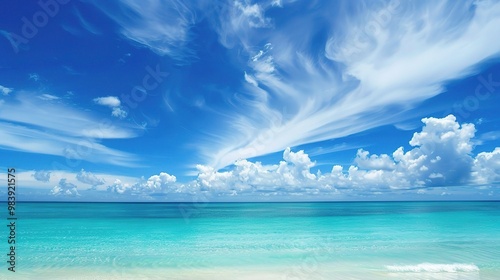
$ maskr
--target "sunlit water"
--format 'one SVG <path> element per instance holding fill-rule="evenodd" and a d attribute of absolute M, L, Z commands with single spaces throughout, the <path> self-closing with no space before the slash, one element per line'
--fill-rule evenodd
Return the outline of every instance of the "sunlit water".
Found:
<path fill-rule="evenodd" d="M 5 264 L 0 274 L 0 279 L 500 279 L 500 202 L 339 202 L 333 203 L 220 203 L 198 204 L 94 203 L 18 203 L 16 273 L 10 273 Z M 8 245 L 5 240 L 3 250 L 8 254 Z"/>

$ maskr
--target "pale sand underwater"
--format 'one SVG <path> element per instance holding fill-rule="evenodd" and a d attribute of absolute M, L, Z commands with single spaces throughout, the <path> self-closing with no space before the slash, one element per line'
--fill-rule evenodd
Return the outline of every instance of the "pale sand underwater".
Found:
<path fill-rule="evenodd" d="M 15 279 L 69 279 L 81 280 L 116 279 L 154 279 L 189 280 L 228 280 L 232 279 L 247 280 L 307 280 L 348 279 L 372 279 L 376 280 L 381 279 L 403 279 L 426 280 L 456 280 L 460 279 L 477 280 L 481 279 L 490 280 L 498 279 L 498 274 L 494 271 L 481 271 L 477 270 L 469 271 L 448 271 L 412 272 L 408 271 L 404 272 L 394 272 L 379 270 L 357 272 L 355 267 L 344 266 L 343 269 L 339 268 L 339 264 L 335 264 L 336 269 L 331 269 L 323 267 L 311 266 L 260 268 L 216 268 L 194 269 L 125 269 L 105 271 L 96 271 L 81 269 L 62 269 L 40 270 L 35 273 L 17 273 Z M 445 264 L 444 266 L 453 266 L 453 264 Z"/>
<path fill-rule="evenodd" d="M 11 273 L 5 266 L 0 272 L 0 279 L 176 279 L 180 280 L 273 279 L 296 280 L 357 279 L 434 279 L 438 280 L 457 279 L 499 279 L 500 271 L 500 202 L 363 202 L 359 203 L 209 203 L 202 207 L 184 204 L 96 203 L 20 203 L 18 213 L 16 252 L 16 273 Z"/>

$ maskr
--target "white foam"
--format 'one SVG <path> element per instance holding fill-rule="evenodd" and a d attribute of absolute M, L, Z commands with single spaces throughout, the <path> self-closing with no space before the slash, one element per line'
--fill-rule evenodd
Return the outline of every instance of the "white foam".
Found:
<path fill-rule="evenodd" d="M 448 273 L 465 272 L 472 272 L 479 271 L 479 269 L 476 265 L 472 264 L 462 264 L 460 263 L 446 264 L 424 263 L 414 265 L 394 265 L 386 266 L 387 269 L 393 272 L 423 272 L 440 273 L 444 272 Z"/>

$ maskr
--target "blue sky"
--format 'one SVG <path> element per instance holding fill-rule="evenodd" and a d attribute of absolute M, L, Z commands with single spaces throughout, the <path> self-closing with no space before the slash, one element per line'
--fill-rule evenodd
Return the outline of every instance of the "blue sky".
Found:
<path fill-rule="evenodd" d="M 500 98 L 500 1 L 239 1 L 111 1 L 43 0 L 26 3 L 4 2 L 0 3 L 0 158 L 3 178 L 8 167 L 17 168 L 20 200 L 129 201 L 227 201 L 500 199 L 500 116 L 498 109 Z"/>

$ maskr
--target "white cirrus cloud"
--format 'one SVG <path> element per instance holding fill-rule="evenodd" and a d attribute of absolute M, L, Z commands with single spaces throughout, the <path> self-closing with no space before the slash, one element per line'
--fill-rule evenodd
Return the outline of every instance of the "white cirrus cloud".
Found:
<path fill-rule="evenodd" d="M 269 27 L 271 26 L 271 22 L 270 18 L 265 17 L 264 13 L 265 11 L 262 6 L 258 3 L 251 4 L 247 2 L 244 3 L 240 1 L 234 1 L 234 6 L 240 13 L 240 20 L 244 20 L 248 25 L 248 26 L 256 28 Z"/>
<path fill-rule="evenodd" d="M 500 55 L 500 41 L 493 36 L 500 25 L 500 1 L 474 1 L 442 1 L 438 4 L 431 2 L 386 1 L 381 4 L 368 1 L 342 1 L 318 2 L 315 8 L 305 9 L 301 15 L 257 32 L 244 21 L 249 17 L 256 19 L 264 17 L 268 9 L 277 9 L 264 1 L 257 10 L 249 1 L 245 5 L 249 10 L 245 13 L 241 2 L 234 2 L 233 12 L 221 12 L 215 28 L 219 32 L 220 43 L 229 48 L 246 51 L 249 59 L 242 74 L 246 84 L 241 86 L 249 98 L 238 100 L 239 109 L 228 113 L 228 132 L 218 139 L 204 139 L 200 147 L 209 164 L 217 168 L 221 168 L 241 158 L 249 158 L 280 151 L 287 147 L 344 137 L 382 125 L 404 123 L 409 117 L 406 112 L 425 100 L 442 93 L 447 82 L 477 73 L 480 63 Z M 315 36 L 317 30 L 322 30 L 325 38 Z M 254 50 L 258 45 L 263 46 L 261 50 Z M 288 9 L 286 2 L 280 9 Z"/>
<path fill-rule="evenodd" d="M 121 29 L 121 34 L 126 38 L 150 49 L 154 52 L 160 55 L 167 55 L 179 61 L 183 62 L 195 56 L 194 51 L 186 45 L 191 39 L 190 29 L 194 24 L 196 20 L 196 14 L 185 1 L 173 0 L 162 1 L 152 0 L 147 0 L 139 2 L 131 0 L 122 0 L 112 3 L 105 3 L 101 1 L 93 1 L 93 4 L 103 11 L 107 15 L 117 23 Z"/>
<path fill-rule="evenodd" d="M 42 94 L 38 96 L 39 99 L 47 101 L 57 100 L 61 98 L 58 97 L 50 94 Z"/>
<path fill-rule="evenodd" d="M 273 7 L 273 3 L 264 1 L 256 3 L 251 3 L 251 1 L 223 1 L 218 4 L 216 9 L 207 9 L 216 15 L 212 20 L 213 27 L 217 31 L 220 43 L 227 48 L 232 48 L 236 46 L 242 46 L 245 50 L 256 45 L 248 39 L 259 34 L 264 37 L 263 30 L 272 28 L 273 24 L 272 19 L 266 16 L 265 13 L 268 8 Z"/>
<path fill-rule="evenodd" d="M 70 106 L 63 103 L 55 103 L 33 97 L 32 93 L 20 92 L 14 100 L 5 101 L 4 105 L 0 111 L 0 148 L 10 150 L 61 156 L 75 160 L 83 160 L 95 162 L 102 162 L 115 165 L 134 166 L 137 159 L 135 155 L 113 149 L 101 144 L 100 139 L 115 139 L 132 138 L 138 135 L 139 128 L 106 119 L 100 119 L 88 113 L 74 109 Z"/>

